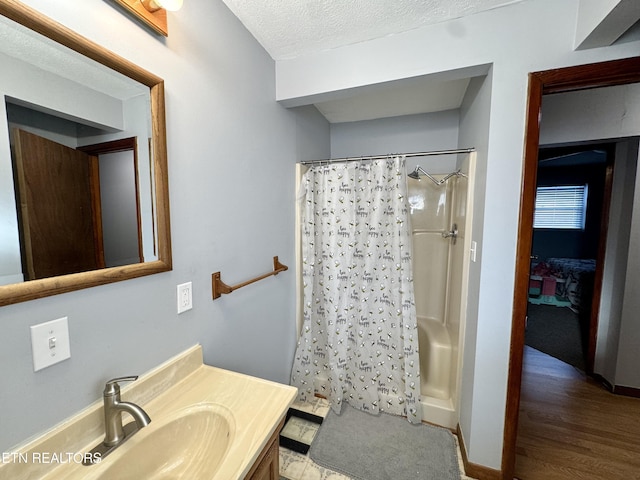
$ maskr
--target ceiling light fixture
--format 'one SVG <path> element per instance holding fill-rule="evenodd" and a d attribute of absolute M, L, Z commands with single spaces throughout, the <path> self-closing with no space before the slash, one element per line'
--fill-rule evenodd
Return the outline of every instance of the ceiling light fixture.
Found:
<path fill-rule="evenodd" d="M 182 6 L 184 0 L 141 0 L 141 2 L 146 9 L 150 12 L 154 12 L 160 9 L 164 9 L 168 11 L 175 11 L 179 10 Z"/>
<path fill-rule="evenodd" d="M 184 0 L 114 0 L 128 12 L 161 35 L 168 36 L 167 19 L 167 10 L 172 11 L 179 10 L 182 6 Z"/>

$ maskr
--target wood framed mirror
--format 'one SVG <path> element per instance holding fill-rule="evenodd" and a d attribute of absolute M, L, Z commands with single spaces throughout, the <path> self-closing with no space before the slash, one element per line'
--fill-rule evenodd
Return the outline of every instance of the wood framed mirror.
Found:
<path fill-rule="evenodd" d="M 0 221 L 3 231 L 0 235 L 0 306 L 11 304 L 171 270 L 172 266 L 168 191 L 164 84 L 162 79 L 90 41 L 34 10 L 14 0 L 0 0 L 0 34 L 4 39 L 0 54 L 4 66 L 26 62 L 29 56 L 36 60 L 25 68 L 38 72 L 26 81 L 17 78 L 6 80 L 2 78 L 10 70 L 14 76 L 20 68 L 3 68 L 0 74 L 0 91 L 5 114 L 0 125 Z M 44 193 L 44 186 L 36 187 L 24 175 L 25 156 L 41 149 L 45 157 L 53 157 L 56 143 L 48 139 L 33 139 L 34 133 L 41 134 L 42 124 L 50 124 L 55 116 L 56 129 L 68 128 L 74 131 L 75 139 L 71 142 L 68 135 L 45 133 L 43 137 L 62 137 L 74 144 L 70 155 L 74 158 L 89 158 L 84 176 L 99 187 L 89 188 L 88 207 L 76 207 L 88 213 L 91 234 L 81 233 L 71 238 L 72 226 L 60 225 L 66 236 L 57 241 L 67 249 L 66 255 L 75 261 L 88 244 L 93 244 L 81 266 L 68 267 L 52 252 L 37 253 L 32 244 L 39 240 L 41 244 L 53 243 L 53 229 L 37 238 L 38 218 L 54 215 L 43 213 L 28 193 Z M 100 157 L 117 152 L 126 152 L 131 160 L 124 162 L 131 172 L 132 210 L 131 218 L 136 225 L 132 234 L 134 252 L 128 260 L 109 259 L 107 235 L 102 232 L 110 220 L 102 216 L 109 206 L 100 203 L 100 192 L 109 189 L 103 182 L 109 171 Z M 56 90 L 58 84 L 78 84 L 78 91 L 68 93 L 67 103 L 75 106 L 64 107 L 47 102 L 62 102 L 65 95 Z M 19 90 L 39 77 L 46 78 L 46 92 L 23 93 Z M 87 115 L 74 112 L 81 100 L 92 96 L 100 98 L 100 106 L 91 104 L 85 108 Z M 107 115 L 113 109 L 115 118 L 125 117 L 120 126 L 93 116 Z M 23 51 L 33 40 L 42 44 L 48 53 Z M 55 57 L 50 63 L 63 64 L 68 72 L 56 73 L 45 61 L 50 55 Z M 53 186 L 50 192 L 81 192 L 83 188 Z M 135 117 L 139 124 L 134 126 L 127 113 L 136 109 L 144 115 Z M 110 81 L 118 92 L 113 98 L 105 85 Z M 21 36 L 14 49 L 4 40 Z M 38 254 L 53 265 L 40 265 Z M 66 205 L 60 208 L 68 212 L 76 208 Z M 29 131 L 26 135 L 21 128 L 25 123 Z M 3 271 L 4 266 L 12 262 L 13 267 Z M 44 167 L 36 167 L 35 172 L 42 172 Z M 86 231 L 87 226 L 80 226 L 78 231 Z M 118 241 L 122 234 L 111 235 Z M 78 73 L 75 67 L 87 69 Z M 61 149 L 67 155 L 68 145 Z M 5 132 L 1 127 L 6 119 Z"/>

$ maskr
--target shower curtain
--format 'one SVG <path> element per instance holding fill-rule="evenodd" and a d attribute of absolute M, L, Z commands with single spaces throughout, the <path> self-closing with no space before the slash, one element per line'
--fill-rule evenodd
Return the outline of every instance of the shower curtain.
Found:
<path fill-rule="evenodd" d="M 411 423 L 420 423 L 418 339 L 411 266 L 411 242 L 407 200 L 407 186 L 404 156 L 384 160 L 344 162 L 311 167 L 304 176 L 301 184 L 302 220 L 303 323 L 292 370 L 291 383 L 299 389 L 299 401 L 311 400 L 316 393 L 326 396 L 335 412 L 339 414 L 343 401 L 358 409 L 372 413 L 384 412 L 406 416 Z"/>

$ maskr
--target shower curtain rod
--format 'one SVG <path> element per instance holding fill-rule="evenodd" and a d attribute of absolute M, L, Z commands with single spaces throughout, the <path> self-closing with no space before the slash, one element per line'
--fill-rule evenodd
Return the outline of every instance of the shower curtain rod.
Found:
<path fill-rule="evenodd" d="M 298 162 L 303 165 L 307 165 L 319 163 L 349 162 L 352 161 L 366 161 L 384 159 L 397 156 L 414 157 L 444 155 L 457 154 L 470 153 L 475 151 L 475 148 L 466 148 L 462 149 L 458 149 L 434 151 L 394 154 L 371 156 L 349 157 L 326 159 L 320 160 L 302 161 Z"/>

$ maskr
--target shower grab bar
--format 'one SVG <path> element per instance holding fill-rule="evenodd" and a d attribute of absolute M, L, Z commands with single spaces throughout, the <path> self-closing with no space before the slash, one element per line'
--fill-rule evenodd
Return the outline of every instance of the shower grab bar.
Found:
<path fill-rule="evenodd" d="M 230 286 L 224 283 L 221 279 L 221 272 L 216 272 L 212 274 L 212 294 L 213 300 L 217 299 L 223 294 L 228 294 L 238 289 L 261 280 L 271 276 L 274 276 L 281 272 L 288 270 L 287 266 L 280 263 L 277 256 L 273 256 L 274 267 L 273 271 L 236 285 Z"/>
<path fill-rule="evenodd" d="M 441 234 L 443 235 L 451 232 L 451 230 L 447 229 L 423 229 L 415 228 L 417 229 L 413 229 L 412 233 L 431 234 Z"/>

